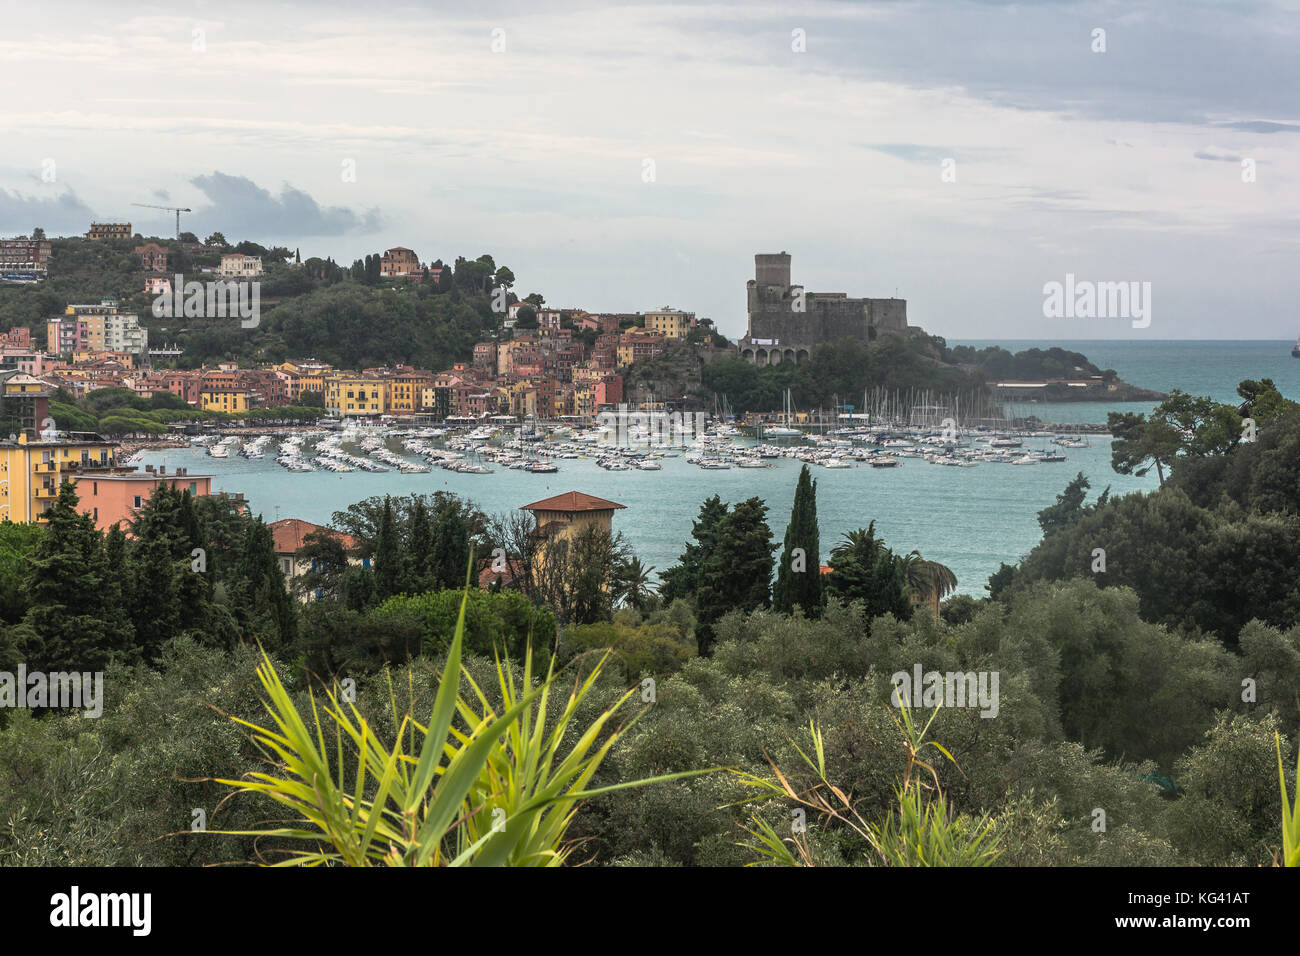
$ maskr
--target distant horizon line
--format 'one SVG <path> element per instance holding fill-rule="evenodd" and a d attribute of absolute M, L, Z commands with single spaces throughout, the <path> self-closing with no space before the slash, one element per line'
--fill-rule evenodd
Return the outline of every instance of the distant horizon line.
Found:
<path fill-rule="evenodd" d="M 1007 337 L 1001 338 L 981 337 L 955 338 L 950 340 L 945 337 L 946 341 L 954 342 L 969 341 L 994 342 L 1013 342 L 1036 341 L 1049 342 L 1053 341 L 1076 342 L 1120 342 L 1128 344 L 1144 342 L 1208 342 L 1285 343 L 1291 340 L 1286 338 L 1273 339 L 1269 338 L 1258 339 L 1248 338 L 1178 338 L 1106 339 L 1102 338 L 1084 339 L 1056 339 L 1025 337 Z"/>

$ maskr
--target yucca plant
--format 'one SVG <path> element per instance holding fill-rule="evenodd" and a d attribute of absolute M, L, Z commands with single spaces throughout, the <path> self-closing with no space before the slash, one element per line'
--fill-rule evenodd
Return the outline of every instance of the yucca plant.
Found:
<path fill-rule="evenodd" d="M 333 691 L 326 690 L 327 703 L 319 708 L 314 693 L 310 695 L 312 726 L 307 726 L 265 653 L 256 673 L 269 699 L 264 703 L 275 727 L 265 727 L 237 718 L 231 718 L 250 730 L 254 743 L 280 765 L 271 773 L 253 773 L 243 780 L 217 780 L 239 792 L 262 794 L 297 814 L 295 825 L 256 831 L 213 831 L 231 835 L 286 838 L 311 844 L 309 849 L 292 851 L 274 865 L 423 866 L 451 865 L 561 865 L 567 857 L 566 832 L 579 802 L 596 795 L 710 771 L 689 771 L 591 789 L 585 789 L 612 746 L 639 714 L 619 728 L 607 729 L 634 691 L 629 691 L 589 726 L 575 731 L 572 717 L 599 677 L 605 659 L 571 692 L 567 707 L 548 733 L 544 711 L 555 677 L 552 669 L 539 687 L 532 687 L 532 658 L 529 650 L 519 682 L 509 664 L 497 664 L 504 706 L 498 712 L 470 678 L 474 701 L 460 694 L 465 606 L 464 601 L 427 725 L 408 714 L 398 719 L 396 701 L 389 690 L 398 730 L 393 746 L 383 744 L 352 702 L 344 706 Z M 336 741 L 337 766 L 331 767 L 325 744 L 327 728 Z M 578 738 L 563 755 L 560 744 L 570 730 Z M 354 761 L 350 784 L 345 775 L 345 753 Z M 452 724 L 457 715 L 465 729 Z"/>
<path fill-rule="evenodd" d="M 612 717 L 636 692 L 631 689 L 583 731 L 565 756 L 560 754 L 560 744 L 572 727 L 575 711 L 592 688 L 610 656 L 608 651 L 584 681 L 576 684 L 553 728 L 547 729 L 547 706 L 554 680 L 554 659 L 535 699 L 526 692 L 532 685 L 532 653 L 529 647 L 519 680 L 509 662 L 497 661 L 497 678 L 504 706 L 509 709 L 522 700 L 534 700 L 506 725 L 505 746 L 491 749 L 467 797 L 467 805 L 474 808 L 457 834 L 462 852 L 491 836 L 494 827 L 504 835 L 495 844 L 488 839 L 480 853 L 480 862 L 513 865 L 561 865 L 574 849 L 563 840 L 580 800 L 594 795 L 684 776 L 689 772 L 612 785 L 596 790 L 584 790 L 617 739 L 639 719 L 642 710 L 599 742 Z M 457 708 L 467 726 L 486 719 L 493 712 L 487 697 L 466 674 L 478 702 L 477 711 L 463 698 Z M 452 732 L 464 745 L 470 739 L 453 728 Z"/>
<path fill-rule="evenodd" d="M 1294 805 L 1290 801 L 1283 767 L 1282 748 L 1280 736 L 1275 730 L 1278 759 L 1278 765 L 1282 802 L 1282 865 L 1288 867 L 1300 867 L 1300 752 L 1297 756 L 1297 788 Z"/>
<path fill-rule="evenodd" d="M 827 779 L 823 733 L 813 720 L 809 722 L 813 757 L 794 744 L 795 749 L 814 776 L 807 784 L 791 782 L 793 775 L 785 773 L 769 758 L 773 773 L 771 778 L 735 771 L 745 784 L 758 792 L 738 805 L 781 799 L 808 808 L 825 821 L 835 821 L 865 841 L 873 852 L 868 862 L 889 866 L 987 866 L 998 856 L 996 829 L 987 813 L 976 820 L 964 815 L 953 818 L 946 804 L 935 768 L 919 757 L 928 748 L 934 748 L 956 766 L 956 762 L 942 745 L 926 737 L 938 711 L 919 729 L 905 703 L 894 723 L 902 735 L 907 757 L 903 778 L 895 790 L 898 804 L 881 825 L 867 821 L 856 808 L 853 797 Z M 750 866 L 765 863 L 793 866 L 814 864 L 806 833 L 783 838 L 757 811 L 751 815 L 751 827 L 742 827 L 753 841 L 740 844 L 760 857 Z M 912 777 L 917 767 L 928 770 L 934 782 L 932 789 Z M 923 790 L 933 789 L 936 797 L 926 800 Z"/>
<path fill-rule="evenodd" d="M 994 823 L 987 813 L 976 819 L 965 815 L 952 816 L 940 789 L 928 801 L 917 786 L 908 791 L 901 786 L 896 789 L 898 808 L 889 813 L 882 824 L 872 824 L 872 844 L 887 866 L 929 866 L 980 867 L 990 865 L 998 855 Z"/>

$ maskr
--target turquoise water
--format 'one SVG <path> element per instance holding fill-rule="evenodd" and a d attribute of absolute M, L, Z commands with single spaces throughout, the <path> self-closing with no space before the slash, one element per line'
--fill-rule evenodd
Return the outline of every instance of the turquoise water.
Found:
<path fill-rule="evenodd" d="M 1272 378 L 1283 395 L 1300 401 L 1300 360 L 1291 357 L 1292 341 L 1226 341 L 1214 340 L 1180 341 L 1085 340 L 1048 342 L 1021 340 L 951 340 L 948 345 L 968 345 L 978 348 L 995 345 L 1014 352 L 1036 347 L 1044 349 L 1054 346 L 1083 354 L 1100 369 L 1112 368 L 1129 384 L 1168 393 L 1177 388 L 1194 395 L 1208 395 L 1218 401 L 1236 404 L 1241 402 L 1235 391 L 1238 383 L 1245 379 Z M 1016 412 L 1036 415 L 1044 421 L 1105 423 L 1108 410 L 1149 411 L 1150 405 L 1142 403 L 1017 403 Z"/>
<path fill-rule="evenodd" d="M 704 471 L 680 458 L 665 460 L 663 471 L 609 472 L 586 460 L 561 460 L 559 474 L 540 475 L 500 468 L 487 475 L 465 475 L 434 468 L 429 474 L 287 472 L 269 458 L 254 462 L 235 456 L 223 461 L 187 449 L 144 455 L 144 462 L 214 474 L 214 490 L 243 493 L 266 521 L 294 517 L 327 524 L 333 512 L 368 496 L 444 490 L 468 497 L 488 513 L 500 513 L 573 488 L 627 505 L 613 520 L 643 562 L 662 570 L 677 560 L 703 499 L 715 493 L 731 503 L 757 494 L 767 502 L 775 541 L 784 536 L 800 462 L 780 459 L 768 470 Z M 941 467 L 912 458 L 896 469 L 811 467 L 816 480 L 823 556 L 841 535 L 875 520 L 888 545 L 904 552 L 914 549 L 954 569 L 961 593 L 981 595 L 988 577 L 1003 562 L 1013 563 L 1041 539 L 1035 513 L 1051 503 L 1078 471 L 1091 478 L 1094 495 L 1110 484 L 1113 495 L 1155 487 L 1156 479 L 1116 475 L 1109 466 L 1109 440 L 1095 437 L 1091 448 L 1064 449 L 1067 462 L 1026 466 L 986 463 L 974 468 Z M 1166 391 L 1175 388 L 1235 401 L 1235 384 L 1243 378 L 1271 377 L 1288 397 L 1300 399 L 1300 361 L 1290 358 L 1290 343 L 1234 342 L 999 342 L 1015 349 L 1056 345 L 1084 353 L 1101 368 L 1113 368 L 1129 383 Z M 1018 408 L 1058 422 L 1104 421 L 1109 409 L 1148 410 L 1148 406 L 1090 404 L 1027 405 Z M 1044 441 L 1029 440 L 1025 448 L 1049 447 Z"/>

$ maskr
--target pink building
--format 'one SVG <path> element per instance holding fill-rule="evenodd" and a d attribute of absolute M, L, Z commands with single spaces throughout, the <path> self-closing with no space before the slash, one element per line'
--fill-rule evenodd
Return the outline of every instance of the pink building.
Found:
<path fill-rule="evenodd" d="M 81 475 L 75 479 L 76 492 L 79 497 L 78 510 L 91 516 L 98 530 L 105 531 L 120 521 L 125 529 L 159 486 L 163 484 L 199 497 L 211 494 L 211 475 L 192 475 L 184 468 L 177 469 L 171 474 L 165 474 L 165 465 L 156 472 L 150 465 L 145 471 L 129 470 L 115 470 Z"/>

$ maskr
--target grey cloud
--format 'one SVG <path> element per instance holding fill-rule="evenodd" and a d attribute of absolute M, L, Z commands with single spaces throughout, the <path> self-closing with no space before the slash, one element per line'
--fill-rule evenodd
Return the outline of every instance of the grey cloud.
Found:
<path fill-rule="evenodd" d="M 1205 124 L 1222 115 L 1294 115 L 1294 90 L 1300 86 L 1300 58 L 1295 57 L 1291 13 L 1280 4 L 1247 0 L 1230 15 L 1214 5 L 1169 4 L 1161 0 L 1125 4 L 1122 15 L 1105 5 L 1085 2 L 1038 4 L 938 3 L 847 5 L 804 17 L 781 13 L 764 18 L 760 9 L 746 11 L 745 32 L 758 35 L 747 55 L 830 75 L 909 84 L 918 88 L 952 87 L 1003 107 L 1060 112 L 1070 116 L 1094 119 Z M 687 25 L 734 37 L 738 26 L 728 18 L 686 20 Z M 792 24 L 807 29 L 808 53 L 791 56 L 788 39 Z M 1092 53 L 1091 31 L 1106 29 L 1106 53 Z M 864 8 L 874 15 L 853 16 Z"/>
<path fill-rule="evenodd" d="M 1238 121 L 1234 122 L 1216 124 L 1217 126 L 1240 131 L 1264 134 L 1270 134 L 1280 132 L 1300 132 L 1300 125 L 1265 121 Z"/>
<path fill-rule="evenodd" d="M 189 181 L 204 194 L 211 204 L 211 209 L 203 210 L 208 220 L 229 237 L 251 238 L 325 236 L 376 232 L 382 228 L 384 220 L 379 210 L 373 208 L 363 212 L 340 206 L 321 207 L 309 194 L 286 183 L 282 187 L 278 197 L 247 178 L 216 172 L 195 177 Z"/>
<path fill-rule="evenodd" d="M 1193 153 L 1195 158 L 1210 161 L 1233 162 L 1239 162 L 1244 158 L 1239 155 L 1219 150 L 1209 149 L 1211 150 L 1199 150 Z"/>
<path fill-rule="evenodd" d="M 44 228 L 48 235 L 75 235 L 84 233 L 96 215 L 71 189 L 52 198 L 39 198 L 0 188 L 0 235 L 29 234 L 34 227 Z"/>

